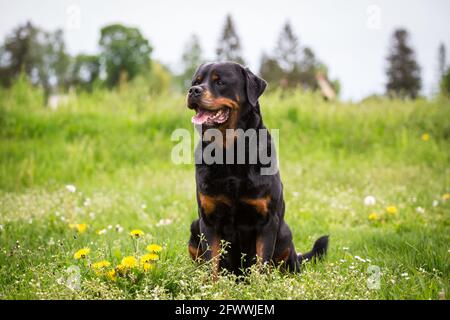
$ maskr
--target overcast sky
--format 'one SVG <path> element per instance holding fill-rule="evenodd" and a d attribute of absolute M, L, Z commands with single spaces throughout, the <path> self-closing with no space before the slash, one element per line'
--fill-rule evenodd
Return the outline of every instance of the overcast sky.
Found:
<path fill-rule="evenodd" d="M 28 20 L 45 29 L 64 28 L 67 46 L 70 53 L 96 53 L 98 49 L 99 31 L 102 26 L 112 23 L 121 23 L 138 27 L 154 48 L 153 56 L 177 71 L 179 67 L 180 56 L 188 38 L 194 33 L 199 36 L 206 58 L 214 59 L 216 46 L 227 12 L 233 16 L 243 48 L 244 56 L 250 68 L 258 72 L 262 52 L 272 52 L 284 21 L 289 20 L 300 40 L 300 44 L 310 46 L 319 58 L 329 67 L 331 77 L 336 77 L 341 81 L 343 98 L 356 100 L 372 93 L 380 93 L 384 91 L 387 48 L 392 31 L 401 25 L 411 32 L 411 43 L 416 51 L 418 62 L 422 69 L 423 93 L 429 96 L 437 87 L 437 54 L 439 43 L 444 41 L 450 61 L 450 0 L 399 0 L 395 1 L 341 0 L 317 0 L 313 1 L 285 0 L 268 1 L 256 0 L 197 1 L 169 0 L 160 1 L 116 0 L 0 0 L 0 36 L 2 40 L 15 26 Z"/>

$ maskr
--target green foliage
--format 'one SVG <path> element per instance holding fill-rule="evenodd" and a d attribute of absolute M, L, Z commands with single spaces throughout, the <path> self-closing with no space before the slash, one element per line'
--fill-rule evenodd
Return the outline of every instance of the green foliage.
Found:
<path fill-rule="evenodd" d="M 47 32 L 27 22 L 26 24 L 18 26 L 6 39 L 0 50 L 0 59 L 3 63 L 0 67 L 0 80 L 4 86 L 10 86 L 21 72 L 25 73 L 33 84 L 40 85 L 44 88 L 47 96 L 50 92 L 51 88 L 54 88 L 67 85 L 68 75 L 69 57 L 66 53 L 62 30 L 57 30 L 54 32 Z"/>
<path fill-rule="evenodd" d="M 94 82 L 99 80 L 100 68 L 100 64 L 99 57 L 95 55 L 91 55 L 79 54 L 73 60 L 70 70 L 70 84 L 78 88 L 90 91 L 92 91 L 94 84 Z"/>
<path fill-rule="evenodd" d="M 450 97 L 450 67 L 448 67 L 441 80 L 440 85 L 440 90 L 441 94 L 447 97 L 447 98 Z"/>
<path fill-rule="evenodd" d="M 117 86 L 121 84 L 125 85 L 128 80 L 132 80 L 136 75 L 147 72 L 150 65 L 150 56 L 152 49 L 147 39 L 144 38 L 138 29 L 117 24 L 114 24 L 101 28 L 101 37 L 99 43 L 101 50 L 101 58 L 107 75 L 106 82 L 109 87 Z"/>

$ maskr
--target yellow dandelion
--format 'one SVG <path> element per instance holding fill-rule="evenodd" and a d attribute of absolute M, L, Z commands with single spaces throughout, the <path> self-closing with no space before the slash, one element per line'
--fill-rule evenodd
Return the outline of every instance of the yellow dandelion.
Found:
<path fill-rule="evenodd" d="M 162 247 L 160 245 L 156 244 L 151 244 L 146 247 L 147 251 L 152 252 L 153 252 L 157 253 L 162 251 Z"/>
<path fill-rule="evenodd" d="M 99 270 L 110 266 L 111 265 L 109 261 L 103 260 L 92 264 L 92 268 L 96 270 Z"/>
<path fill-rule="evenodd" d="M 142 262 L 140 263 L 145 263 L 159 260 L 159 256 L 158 255 L 153 253 L 148 253 L 150 254 L 145 254 L 145 255 L 141 257 L 140 261 Z"/>
<path fill-rule="evenodd" d="M 120 264 L 116 266 L 117 273 L 120 275 L 124 275 L 126 273 L 127 269 L 127 267 L 125 265 L 121 264 Z"/>
<path fill-rule="evenodd" d="M 113 269 L 109 270 L 106 274 L 107 278 L 111 280 L 111 281 L 115 281 L 117 277 L 117 275 L 115 269 Z"/>
<path fill-rule="evenodd" d="M 87 226 L 88 227 L 86 223 L 82 223 L 80 224 L 69 224 L 69 226 L 71 229 L 75 229 L 79 234 L 83 233 L 87 230 Z"/>
<path fill-rule="evenodd" d="M 397 212 L 398 211 L 396 207 L 394 206 L 389 206 L 387 207 L 386 208 L 386 212 L 391 215 L 395 215 Z"/>
<path fill-rule="evenodd" d="M 143 270 L 146 272 L 147 271 L 154 269 L 155 265 L 154 267 L 154 264 L 148 263 L 142 263 L 141 265 Z"/>
<path fill-rule="evenodd" d="M 427 133 L 423 133 L 425 134 L 422 134 L 421 139 L 424 141 L 429 141 L 430 137 L 431 136 Z"/>
<path fill-rule="evenodd" d="M 450 199 L 450 194 L 449 193 L 445 193 L 447 194 L 442 195 L 442 200 L 445 201 L 449 199 Z"/>
<path fill-rule="evenodd" d="M 143 236 L 144 234 L 145 233 L 141 230 L 139 229 L 135 229 L 133 230 L 129 233 L 130 235 L 131 236 L 135 238 L 139 238 Z"/>
<path fill-rule="evenodd" d="M 379 219 L 379 215 L 375 212 L 373 212 L 368 216 L 369 220 L 374 221 L 380 220 Z"/>
<path fill-rule="evenodd" d="M 82 259 L 86 258 L 89 253 L 90 253 L 90 249 L 88 248 L 83 248 L 79 250 L 74 254 L 74 258 L 77 259 Z"/>
<path fill-rule="evenodd" d="M 127 256 L 122 259 L 121 264 L 122 265 L 126 268 L 132 268 L 136 266 L 137 264 L 137 259 L 133 256 Z"/>

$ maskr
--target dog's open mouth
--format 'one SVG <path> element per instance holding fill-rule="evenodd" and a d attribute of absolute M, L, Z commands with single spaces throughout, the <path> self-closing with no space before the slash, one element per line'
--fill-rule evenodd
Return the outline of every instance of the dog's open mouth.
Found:
<path fill-rule="evenodd" d="M 193 116 L 191 120 L 195 125 L 214 125 L 221 124 L 227 121 L 229 117 L 230 113 L 230 109 L 226 107 L 224 107 L 220 109 L 212 111 L 208 110 L 199 107 L 197 108 L 196 109 L 196 115 Z"/>

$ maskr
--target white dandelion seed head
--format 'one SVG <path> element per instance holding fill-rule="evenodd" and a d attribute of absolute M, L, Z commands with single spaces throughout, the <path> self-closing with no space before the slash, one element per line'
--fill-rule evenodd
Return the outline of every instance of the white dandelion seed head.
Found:
<path fill-rule="evenodd" d="M 438 200 L 434 200 L 432 203 L 432 206 L 435 207 L 439 205 L 439 201 Z"/>
<path fill-rule="evenodd" d="M 425 213 L 425 209 L 424 208 L 419 206 L 419 207 L 416 208 L 416 212 L 420 214 L 424 214 Z"/>
<path fill-rule="evenodd" d="M 376 198 L 374 196 L 370 195 L 369 195 L 364 198 L 364 205 L 367 206 L 372 206 L 376 204 Z"/>
<path fill-rule="evenodd" d="M 160 219 L 156 225 L 156 227 L 164 226 L 172 224 L 173 220 L 171 219 L 161 219 L 161 221 Z"/>
<path fill-rule="evenodd" d="M 76 187 L 73 185 L 66 185 L 65 187 L 67 191 L 70 191 L 68 192 L 72 193 L 76 192 Z"/>

